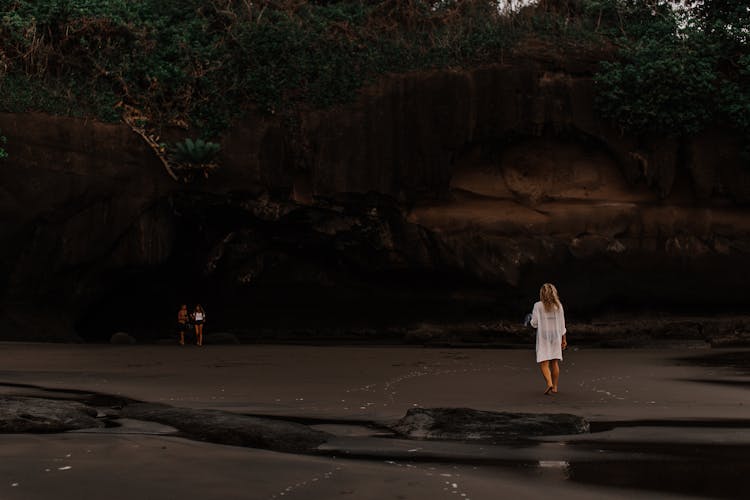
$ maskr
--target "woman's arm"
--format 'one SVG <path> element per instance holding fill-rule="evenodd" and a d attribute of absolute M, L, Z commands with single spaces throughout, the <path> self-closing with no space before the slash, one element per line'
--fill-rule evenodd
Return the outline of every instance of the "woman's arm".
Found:
<path fill-rule="evenodd" d="M 533 307 L 531 320 L 530 321 L 531 326 L 535 328 L 537 328 L 539 323 L 539 306 L 538 308 L 539 303 L 535 303 Z"/>
<path fill-rule="evenodd" d="M 560 306 L 561 324 L 562 338 L 561 345 L 562 349 L 566 349 L 567 345 L 567 331 L 565 323 L 564 309 L 563 308 L 561 304 Z"/>

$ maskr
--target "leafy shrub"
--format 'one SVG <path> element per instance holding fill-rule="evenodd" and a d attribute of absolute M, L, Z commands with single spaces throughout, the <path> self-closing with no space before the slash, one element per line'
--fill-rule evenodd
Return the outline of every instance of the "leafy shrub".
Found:
<path fill-rule="evenodd" d="M 7 143 L 7 139 L 4 135 L 0 135 L 0 160 L 7 158 L 8 154 L 2 146 L 6 144 Z"/>
<path fill-rule="evenodd" d="M 715 57 L 698 47 L 682 42 L 675 43 L 668 39 L 648 39 L 622 49 L 626 53 L 623 60 L 601 63 L 601 70 L 596 76 L 596 82 L 599 87 L 598 101 L 599 109 L 604 115 L 613 119 L 625 129 L 636 133 L 663 132 L 675 135 L 699 132 L 713 117 L 715 106 L 714 97 L 718 76 L 715 71 Z"/>
<path fill-rule="evenodd" d="M 727 122 L 750 136 L 750 63 L 749 48 L 747 30 L 740 37 L 735 26 L 746 22 L 749 29 L 750 12 L 743 1 L 744 22 L 741 16 L 730 21 L 720 15 L 721 10 L 712 10 L 708 4 L 734 4 L 725 15 L 739 15 L 735 0 L 707 0 L 703 2 L 687 2 L 693 9 L 684 11 L 673 10 L 669 1 L 640 2 L 633 0 L 597 0 L 597 4 L 610 13 L 609 18 L 616 19 L 619 33 L 614 38 L 620 49 L 617 60 L 601 62 L 601 69 L 595 76 L 598 92 L 597 105 L 602 114 L 620 125 L 623 129 L 636 134 L 659 133 L 677 136 L 697 133 L 713 123 Z"/>

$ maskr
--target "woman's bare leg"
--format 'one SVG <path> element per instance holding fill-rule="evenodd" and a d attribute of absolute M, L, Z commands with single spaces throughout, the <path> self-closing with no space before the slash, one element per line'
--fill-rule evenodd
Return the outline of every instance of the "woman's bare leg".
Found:
<path fill-rule="evenodd" d="M 551 391 L 553 387 L 550 369 L 549 365 L 549 361 L 541 361 L 540 364 L 540 368 L 543 376 L 547 384 L 547 388 L 544 394 L 547 394 Z"/>
<path fill-rule="evenodd" d="M 200 346 L 204 345 L 203 344 L 203 325 L 201 324 L 202 325 L 197 325 L 197 344 Z"/>
<path fill-rule="evenodd" d="M 550 361 L 551 369 L 552 393 L 558 393 L 558 385 L 560 370 L 558 360 L 555 359 Z"/>

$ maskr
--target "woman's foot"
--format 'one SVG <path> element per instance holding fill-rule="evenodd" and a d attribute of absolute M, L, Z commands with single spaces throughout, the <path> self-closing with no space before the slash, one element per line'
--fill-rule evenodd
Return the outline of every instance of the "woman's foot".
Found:
<path fill-rule="evenodd" d="M 553 386 L 548 386 L 544 393 L 544 395 L 550 395 L 551 392 L 553 392 Z"/>

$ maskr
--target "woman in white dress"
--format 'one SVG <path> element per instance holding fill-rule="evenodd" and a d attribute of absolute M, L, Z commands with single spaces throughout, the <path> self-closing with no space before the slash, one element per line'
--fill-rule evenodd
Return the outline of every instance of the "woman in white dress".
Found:
<path fill-rule="evenodd" d="M 537 329 L 536 342 L 536 358 L 547 385 L 544 395 L 554 394 L 558 392 L 559 368 L 558 360 L 562 360 L 562 350 L 567 347 L 564 311 L 559 299 L 557 291 L 554 285 L 547 283 L 540 288 L 540 300 L 534 304 L 530 322 L 531 326 Z"/>

